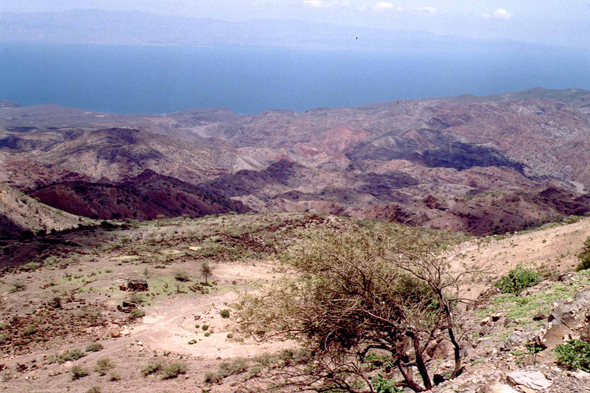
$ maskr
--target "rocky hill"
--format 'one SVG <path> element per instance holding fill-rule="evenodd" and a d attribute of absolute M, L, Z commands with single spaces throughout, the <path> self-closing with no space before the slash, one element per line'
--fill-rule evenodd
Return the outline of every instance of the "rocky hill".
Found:
<path fill-rule="evenodd" d="M 44 187 L 58 188 L 59 183 L 79 181 L 93 183 L 124 182 L 148 169 L 239 201 L 255 211 L 312 211 L 358 217 L 386 218 L 437 228 L 459 229 L 480 233 L 503 232 L 535 225 L 571 214 L 584 214 L 590 210 L 589 198 L 584 196 L 590 181 L 590 167 L 587 163 L 590 135 L 590 92 L 575 89 L 551 90 L 538 88 L 526 91 L 485 97 L 467 96 L 400 101 L 349 108 L 319 109 L 303 112 L 271 110 L 252 116 L 243 116 L 222 108 L 195 110 L 155 116 L 103 114 L 53 106 L 4 108 L 0 113 L 0 163 L 7 169 L 0 174 L 0 180 L 28 192 Z"/>
<path fill-rule="evenodd" d="M 64 212 L 43 204 L 15 189 L 4 184 L 0 184 L 0 238 L 11 238 L 21 236 L 27 233 L 30 235 L 40 232 L 49 232 L 53 230 L 59 231 L 85 225 L 92 225 L 94 221 Z"/>
<path fill-rule="evenodd" d="M 184 215 L 193 217 L 234 212 L 239 213 L 245 213 L 251 210 L 240 202 L 228 199 L 214 190 L 206 190 L 200 187 L 183 182 L 177 179 L 157 174 L 153 171 L 147 170 L 138 176 L 116 183 L 109 182 L 95 183 L 81 181 L 56 183 L 33 191 L 30 195 L 44 203 L 73 214 L 98 219 L 123 219 L 130 218 L 143 220 L 167 217 L 176 217 Z"/>

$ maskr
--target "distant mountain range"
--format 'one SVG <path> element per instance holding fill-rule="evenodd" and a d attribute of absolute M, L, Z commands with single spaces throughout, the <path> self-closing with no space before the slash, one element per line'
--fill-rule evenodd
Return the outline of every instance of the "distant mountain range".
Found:
<path fill-rule="evenodd" d="M 244 46 L 306 48 L 317 49 L 327 48 L 368 49 L 442 49 L 448 47 L 479 48 L 483 45 L 496 47 L 518 45 L 507 41 L 485 41 L 453 36 L 443 36 L 417 31 L 397 31 L 350 27 L 296 20 L 256 20 L 244 22 L 229 22 L 220 20 L 162 16 L 141 12 L 129 12 L 94 10 L 78 10 L 66 12 L 46 13 L 0 13 L 0 42 L 78 44 L 150 45 L 157 46 Z"/>
<path fill-rule="evenodd" d="M 590 212 L 590 109 L 590 92 L 582 90 L 554 90 L 538 89 L 485 97 L 467 95 L 451 98 L 434 98 L 302 112 L 275 110 L 247 117 L 223 108 L 203 109 L 153 116 L 104 114 L 57 106 L 20 107 L 6 103 L 0 114 L 0 182 L 20 190 L 49 205 L 74 214 L 98 219 L 151 218 L 257 211 L 311 211 L 357 217 L 393 220 L 417 225 L 478 233 L 500 233 L 533 226 L 547 221 Z"/>

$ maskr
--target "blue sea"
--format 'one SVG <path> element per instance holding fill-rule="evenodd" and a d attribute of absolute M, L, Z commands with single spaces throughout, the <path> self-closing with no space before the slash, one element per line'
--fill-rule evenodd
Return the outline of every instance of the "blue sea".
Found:
<path fill-rule="evenodd" d="M 590 53 L 544 47 L 510 46 L 477 50 L 405 51 L 322 51 L 290 49 L 244 48 L 205 48 L 67 45 L 0 44 L 0 98 L 14 101 L 22 105 L 56 104 L 96 111 L 135 114 L 169 113 L 186 109 L 223 106 L 244 114 L 258 113 L 266 109 L 291 109 L 302 111 L 319 107 L 340 107 L 405 99 L 466 94 L 483 95 L 508 92 L 536 87 L 590 89 Z"/>

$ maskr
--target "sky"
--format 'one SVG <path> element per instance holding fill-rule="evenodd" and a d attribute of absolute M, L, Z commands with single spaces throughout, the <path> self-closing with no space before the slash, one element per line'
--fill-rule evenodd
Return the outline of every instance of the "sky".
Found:
<path fill-rule="evenodd" d="M 79 9 L 98 9 L 116 11 L 140 11 L 163 15 L 176 15 L 237 21 L 260 19 L 287 19 L 308 20 L 334 24 L 395 30 L 417 30 L 446 35 L 455 35 L 481 39 L 506 39 L 541 44 L 585 48 L 590 48 L 590 0 L 372 0 L 124 0 L 0 0 L 0 12 L 55 12 Z"/>

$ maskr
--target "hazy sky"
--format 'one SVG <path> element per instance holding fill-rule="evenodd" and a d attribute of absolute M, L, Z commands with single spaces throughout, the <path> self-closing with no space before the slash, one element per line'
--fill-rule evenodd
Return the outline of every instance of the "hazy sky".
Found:
<path fill-rule="evenodd" d="M 458 35 L 479 38 L 502 38 L 530 42 L 588 48 L 590 40 L 590 0 L 375 0 L 123 0 L 0 0 L 0 12 L 50 12 L 77 9 L 95 9 L 129 11 L 143 11 L 163 15 L 179 15 L 195 17 L 205 17 L 235 21 L 255 19 L 294 19 L 318 21 L 346 25 L 392 29 L 421 30 L 439 34 Z"/>

